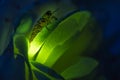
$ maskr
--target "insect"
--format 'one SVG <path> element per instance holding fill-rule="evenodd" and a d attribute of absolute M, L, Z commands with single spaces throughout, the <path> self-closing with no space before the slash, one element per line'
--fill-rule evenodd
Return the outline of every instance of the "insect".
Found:
<path fill-rule="evenodd" d="M 52 12 L 53 11 L 48 10 L 50 11 L 45 12 L 45 14 L 39 19 L 37 21 L 33 27 L 30 39 L 29 40 L 30 42 L 33 41 L 33 40 L 38 33 L 44 28 L 42 27 L 46 27 L 47 29 L 48 30 L 49 30 L 47 26 L 53 22 L 53 20 L 57 20 L 57 19 L 54 14 L 57 10 L 56 8 L 56 10 Z"/>

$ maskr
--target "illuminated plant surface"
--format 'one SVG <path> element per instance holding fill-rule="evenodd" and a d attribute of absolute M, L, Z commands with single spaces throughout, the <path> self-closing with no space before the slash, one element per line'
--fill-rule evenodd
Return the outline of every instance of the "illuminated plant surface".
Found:
<path fill-rule="evenodd" d="M 17 56 L 21 56 L 24 58 L 25 68 L 25 76 L 26 80 L 71 80 L 79 78 L 88 77 L 88 75 L 95 74 L 93 72 L 97 67 L 99 64 L 96 60 L 91 57 L 85 55 L 92 55 L 97 48 L 99 43 L 101 40 L 101 31 L 97 24 L 94 23 L 96 23 L 94 18 L 92 17 L 90 12 L 86 11 L 81 11 L 83 12 L 76 11 L 78 12 L 74 12 L 68 16 L 62 19 L 60 19 L 51 23 L 52 24 L 47 25 L 48 29 L 44 25 L 41 30 L 34 38 L 31 42 L 29 40 L 31 33 L 33 29 L 29 28 L 33 25 L 32 23 L 32 19 L 30 18 L 31 17 L 22 19 L 19 26 L 18 27 L 14 36 L 14 50 L 15 58 L 19 57 Z M 94 79 L 91 77 L 90 77 L 91 78 L 90 80 Z"/>

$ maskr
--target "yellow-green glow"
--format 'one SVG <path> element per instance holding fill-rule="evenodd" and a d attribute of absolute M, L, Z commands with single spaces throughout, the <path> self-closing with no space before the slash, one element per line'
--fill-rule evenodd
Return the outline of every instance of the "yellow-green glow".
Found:
<path fill-rule="evenodd" d="M 46 39 L 49 35 L 54 29 L 56 26 L 58 22 L 59 21 L 55 21 L 51 23 L 52 24 L 47 25 L 48 29 L 44 26 L 42 29 L 33 40 L 30 44 L 29 51 L 28 56 L 29 54 L 29 59 L 32 59 L 33 57 L 40 48 Z"/>
<path fill-rule="evenodd" d="M 50 33 L 46 28 L 45 26 L 41 31 L 41 33 L 40 31 L 37 35 L 30 44 L 30 45 L 28 53 L 29 59 L 32 59 L 33 57 L 40 48 L 42 45 L 44 41 L 49 34 Z"/>
<path fill-rule="evenodd" d="M 36 52 L 38 51 L 42 44 L 38 42 L 33 42 L 30 44 L 29 53 L 28 51 L 29 55 L 28 53 L 29 59 L 32 59 Z"/>
<path fill-rule="evenodd" d="M 80 32 L 75 32 L 78 34 L 74 34 L 72 37 L 65 41 L 66 42 L 61 45 L 56 46 L 52 51 L 44 64 L 55 69 L 57 72 L 58 70 L 62 71 L 62 68 L 64 71 L 64 69 L 70 65 L 71 65 L 76 61 L 74 60 L 78 59 L 77 57 L 83 53 L 90 45 L 91 44 L 92 44 L 91 41 L 95 35 L 93 35 L 95 34 L 91 32 L 89 28 L 91 26 L 85 26 L 84 30 L 82 32 L 78 31 Z M 61 67 L 59 67 L 59 62 L 61 65 Z M 92 47 L 94 45 L 90 46 Z M 64 63 L 66 64 L 61 64 Z"/>
<path fill-rule="evenodd" d="M 73 39 L 69 39 L 71 40 L 68 40 L 64 43 L 61 45 L 57 45 L 52 51 L 50 55 L 47 59 L 45 63 L 43 64 L 48 66 L 51 67 L 57 62 L 57 61 L 64 53 L 70 46 Z"/>
<path fill-rule="evenodd" d="M 80 77 L 88 75 L 98 64 L 96 60 L 86 57 L 81 57 L 81 55 L 85 53 L 86 55 L 86 51 L 91 52 L 97 46 L 99 41 L 100 41 L 101 37 L 98 37 L 102 34 L 101 33 L 99 29 L 100 28 L 96 28 L 96 25 L 91 25 L 94 23 L 93 18 L 92 18 L 90 13 L 86 11 L 82 11 L 84 12 L 77 12 L 68 17 L 62 21 L 58 24 L 59 21 L 56 21 L 46 27 L 44 26 L 41 31 L 37 34 L 31 43 L 30 44 L 26 34 L 30 34 L 30 26 L 32 25 L 32 21 L 30 18 L 24 19 L 21 22 L 18 28 L 14 37 L 13 44 L 14 42 L 14 53 L 20 54 L 19 53 L 27 59 L 32 60 L 34 59 L 34 61 L 42 64 L 54 70 L 58 73 L 62 75 L 65 79 L 66 80 L 78 77 Z M 52 80 L 55 80 L 55 78 L 42 70 L 40 67 L 40 69 L 32 65 L 31 64 L 31 69 L 34 71 L 36 71 L 44 75 Z M 28 72 L 29 72 L 28 68 L 29 68 L 27 64 L 25 64 L 25 76 L 29 76 Z M 37 80 L 37 76 L 33 73 L 34 77 L 35 80 Z M 27 80 L 30 78 L 28 77 L 26 77 Z M 36 53 L 38 52 L 38 54 L 36 57 Z"/>
<path fill-rule="evenodd" d="M 58 26 L 50 35 L 46 40 L 44 45 L 41 50 L 36 60 L 37 61 L 43 64 L 45 63 L 48 58 L 51 54 L 51 53 L 56 46 L 61 45 L 67 40 L 75 34 L 78 30 L 82 30 L 84 26 L 88 21 L 90 17 L 90 13 L 88 12 L 76 12 L 76 13 L 67 18 L 58 25 Z M 79 22 L 77 22 L 77 19 L 81 21 Z M 82 18 L 85 18 L 83 21 Z M 82 17 L 83 16 L 85 17 Z"/>

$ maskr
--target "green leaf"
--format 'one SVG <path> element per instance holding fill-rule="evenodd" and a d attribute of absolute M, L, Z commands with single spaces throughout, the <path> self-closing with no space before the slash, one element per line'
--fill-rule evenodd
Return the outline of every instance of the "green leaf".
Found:
<path fill-rule="evenodd" d="M 91 72 L 98 66 L 98 62 L 95 60 L 91 58 L 84 57 L 80 57 L 79 61 L 73 65 L 72 65 L 61 73 L 61 74 L 66 80 L 75 78 L 80 77 L 86 76 L 87 75 Z"/>
<path fill-rule="evenodd" d="M 27 38 L 23 35 L 15 35 L 14 38 L 14 49 L 16 49 L 15 52 L 15 54 L 19 54 L 23 56 L 24 58 L 28 58 L 28 42 Z"/>

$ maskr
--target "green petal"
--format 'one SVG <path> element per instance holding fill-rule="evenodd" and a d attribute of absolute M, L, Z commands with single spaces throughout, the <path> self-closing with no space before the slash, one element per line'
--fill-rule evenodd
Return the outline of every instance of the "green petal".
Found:
<path fill-rule="evenodd" d="M 75 78 L 80 77 L 86 76 L 87 75 L 91 72 L 97 67 L 98 63 L 97 61 L 91 58 L 86 58 L 88 57 L 84 58 L 86 57 L 80 57 L 79 61 L 73 65 L 71 66 L 61 73 L 61 74 L 66 80 Z"/>
<path fill-rule="evenodd" d="M 27 16 L 28 17 L 23 17 L 23 18 L 20 23 L 13 38 L 14 38 L 14 42 L 13 40 L 14 46 L 14 53 L 17 54 L 15 53 L 20 53 L 20 55 L 25 56 L 27 59 L 28 55 L 27 57 L 28 53 L 28 49 L 29 45 L 28 37 L 30 33 L 30 29 L 32 24 L 32 19 L 31 18 Z"/>
<path fill-rule="evenodd" d="M 43 27 L 43 28 L 37 35 L 30 44 L 28 56 L 29 56 L 29 59 L 32 59 L 37 52 L 40 48 L 46 39 L 54 29 L 58 23 L 57 20 L 56 22 L 49 25 L 48 26 L 49 30 L 47 29 L 45 28 L 47 27 Z"/>
<path fill-rule="evenodd" d="M 47 59 L 51 54 L 52 51 L 56 46 L 61 45 L 67 40 L 72 37 L 72 36 L 76 34 L 76 32 L 81 31 L 85 26 L 85 24 L 87 24 L 89 20 L 90 16 L 90 13 L 88 12 L 77 12 L 75 13 L 61 22 L 58 26 L 49 36 L 46 40 L 45 43 L 42 48 L 36 60 L 37 61 L 43 64 L 45 63 Z M 78 21 L 79 19 L 79 23 Z"/>
<path fill-rule="evenodd" d="M 29 17 L 24 17 L 21 21 L 16 31 L 16 34 L 23 34 L 27 36 L 28 37 L 30 33 L 30 31 L 32 24 L 32 19 Z"/>
<path fill-rule="evenodd" d="M 14 38 L 14 50 L 15 48 L 14 52 L 15 54 L 19 54 L 26 58 L 28 58 L 28 42 L 27 38 L 23 35 L 15 35 Z"/>

